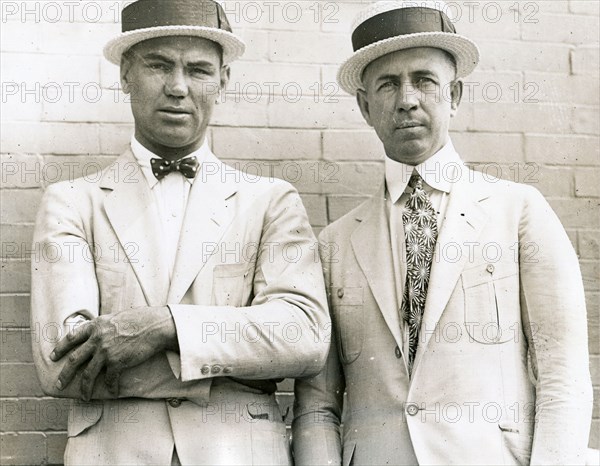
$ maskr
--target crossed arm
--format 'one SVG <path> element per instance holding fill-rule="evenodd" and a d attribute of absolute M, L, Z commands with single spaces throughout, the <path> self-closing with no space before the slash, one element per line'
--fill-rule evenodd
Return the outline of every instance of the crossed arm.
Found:
<path fill-rule="evenodd" d="M 207 380 L 218 375 L 202 372 L 203 364 L 221 364 L 232 368 L 226 376 L 250 379 L 264 379 L 313 375 L 321 370 L 329 347 L 324 338 L 315 338 L 314 330 L 325 327 L 329 321 L 320 263 L 314 253 L 314 239 L 298 194 L 291 187 L 279 186 L 273 196 L 259 241 L 279 250 L 291 244 L 299 246 L 302 252 L 297 262 L 272 260 L 272 249 L 265 255 L 258 254 L 254 284 L 254 299 L 249 307 L 214 306 L 207 303 L 111 310 L 102 308 L 94 263 L 76 255 L 55 261 L 39 260 L 32 264 L 32 323 L 60 328 L 57 338 L 42 338 L 33 343 L 34 359 L 44 391 L 52 396 L 89 399 L 125 397 L 157 398 L 207 396 Z M 79 245 L 80 250 L 94 241 L 89 219 L 94 216 L 89 200 L 74 197 L 64 186 L 53 185 L 46 191 L 37 220 L 34 242 L 42 248 L 54 243 L 64 250 Z M 281 332 L 255 341 L 239 340 L 218 333 L 207 340 L 198 336 L 203 322 L 225 322 L 220 331 L 224 332 L 236 323 L 264 328 L 270 323 L 293 323 L 301 329 L 298 341 L 289 342 Z M 181 368 L 176 370 L 166 356 L 170 352 L 179 352 Z M 82 316 L 82 321 L 66 334 L 69 322 L 75 316 Z"/>

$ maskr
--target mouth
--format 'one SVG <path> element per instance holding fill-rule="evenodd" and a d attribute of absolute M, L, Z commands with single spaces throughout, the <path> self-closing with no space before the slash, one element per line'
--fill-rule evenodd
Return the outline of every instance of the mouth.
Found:
<path fill-rule="evenodd" d="M 403 122 L 399 122 L 396 126 L 396 128 L 401 130 L 405 129 L 409 129 L 418 128 L 423 126 L 422 124 L 416 121 L 405 121 Z"/>
<path fill-rule="evenodd" d="M 160 108 L 158 111 L 161 113 L 166 114 L 172 116 L 182 116 L 191 115 L 191 112 L 188 111 L 184 109 L 175 107 L 167 107 L 163 108 Z"/>

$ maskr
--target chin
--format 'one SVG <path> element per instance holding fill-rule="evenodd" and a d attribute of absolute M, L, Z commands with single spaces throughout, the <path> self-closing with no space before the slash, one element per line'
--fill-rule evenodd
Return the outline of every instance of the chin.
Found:
<path fill-rule="evenodd" d="M 424 147 L 416 141 L 413 143 L 407 143 L 399 144 L 387 151 L 388 157 L 396 161 L 409 165 L 417 165 L 425 161 L 428 157 L 426 148 Z"/>

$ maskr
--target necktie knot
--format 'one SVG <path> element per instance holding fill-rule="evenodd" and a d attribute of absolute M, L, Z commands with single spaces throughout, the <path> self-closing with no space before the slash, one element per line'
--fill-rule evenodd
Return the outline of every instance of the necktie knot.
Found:
<path fill-rule="evenodd" d="M 195 178 L 199 168 L 199 163 L 196 157 L 188 157 L 177 161 L 171 161 L 160 158 L 155 158 L 151 159 L 151 165 L 154 176 L 160 181 L 169 174 L 175 172 L 179 172 L 187 178 L 191 179 Z"/>
<path fill-rule="evenodd" d="M 423 180 L 421 176 L 417 173 L 414 173 L 411 177 L 409 181 L 409 187 L 413 189 L 414 190 L 422 190 L 423 188 Z"/>

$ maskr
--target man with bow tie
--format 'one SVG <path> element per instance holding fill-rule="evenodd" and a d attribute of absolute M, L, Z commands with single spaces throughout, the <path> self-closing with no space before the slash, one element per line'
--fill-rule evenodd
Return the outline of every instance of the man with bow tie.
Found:
<path fill-rule="evenodd" d="M 232 33 L 223 8 L 213 0 L 138 0 L 123 8 L 123 33 L 105 46 L 105 58 L 120 66 L 123 91 L 130 96 L 136 131 L 126 152 L 104 171 L 98 184 L 81 179 L 48 186 L 37 219 L 34 242 L 42 248 L 55 247 L 61 252 L 58 260 L 42 260 L 32 264 L 32 325 L 54 329 L 49 337 L 33 342 L 34 360 L 44 391 L 51 396 L 73 398 L 68 425 L 66 464 L 288 464 L 290 460 L 286 429 L 274 395 L 278 379 L 315 375 L 323 366 L 329 344 L 322 333 L 329 323 L 321 266 L 314 247 L 315 240 L 298 192 L 286 182 L 272 179 L 247 179 L 237 171 L 222 164 L 212 153 L 205 137 L 215 103 L 229 79 L 229 64 L 244 52 L 244 43 Z"/>
<path fill-rule="evenodd" d="M 479 60 L 478 48 L 471 40 L 456 33 L 443 1 L 406 1 L 376 1 L 357 16 L 352 39 L 355 52 L 341 67 L 337 76 L 341 87 L 354 96 L 367 123 L 374 128 L 385 149 L 385 179 L 376 195 L 324 230 L 320 239 L 334 332 L 326 369 L 316 377 L 296 380 L 293 436 L 295 465 L 447 465 L 585 464 L 591 418 L 592 396 L 588 357 L 586 309 L 577 256 L 560 222 L 540 193 L 532 187 L 488 177 L 467 168 L 454 148 L 449 135 L 450 120 L 458 111 L 463 89 L 462 79 L 473 71 Z"/>

